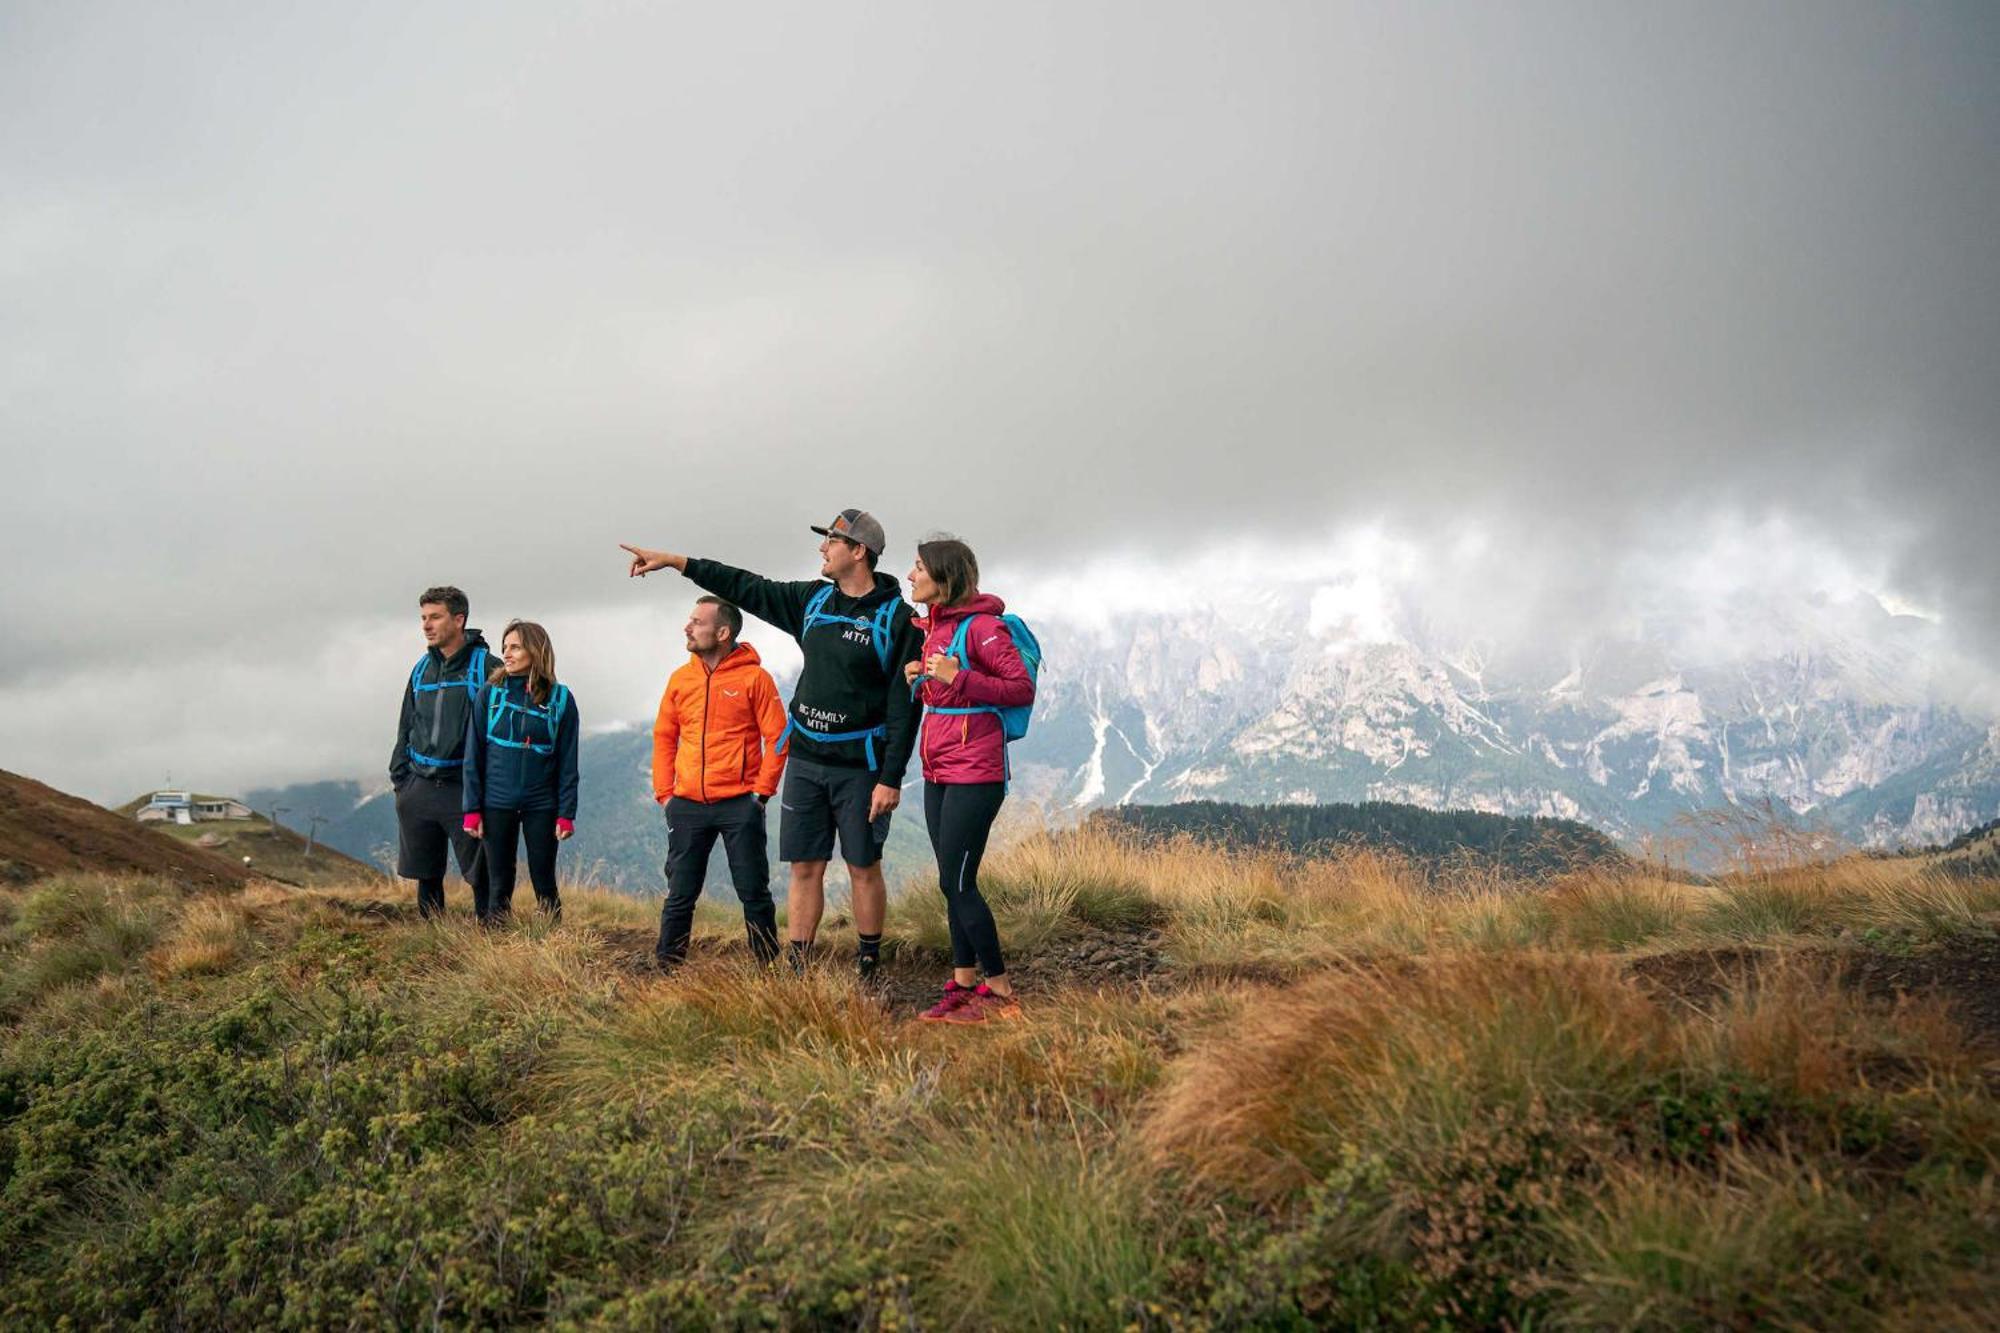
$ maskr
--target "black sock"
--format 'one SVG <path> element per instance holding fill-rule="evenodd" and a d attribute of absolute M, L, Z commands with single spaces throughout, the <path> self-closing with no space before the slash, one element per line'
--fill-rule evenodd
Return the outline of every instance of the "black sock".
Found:
<path fill-rule="evenodd" d="M 879 959 L 882 939 L 882 933 L 869 934 L 857 932 L 859 957 L 872 960 Z"/>
<path fill-rule="evenodd" d="M 788 940 L 786 946 L 786 959 L 792 970 L 796 973 L 802 974 L 805 966 L 806 957 L 811 941 Z"/>

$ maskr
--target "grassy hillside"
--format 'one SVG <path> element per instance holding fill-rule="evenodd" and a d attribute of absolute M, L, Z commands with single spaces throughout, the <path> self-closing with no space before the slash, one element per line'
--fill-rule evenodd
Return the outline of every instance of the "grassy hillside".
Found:
<path fill-rule="evenodd" d="M 149 833 L 168 838 L 195 851 L 219 857 L 247 869 L 249 873 L 295 886 L 355 886 L 379 877 L 382 873 L 319 842 L 308 853 L 306 837 L 282 826 L 274 827 L 265 817 L 258 815 L 242 820 L 211 821 L 187 825 L 156 823 L 141 826 Z"/>
<path fill-rule="evenodd" d="M 0 770 L 0 883 L 26 884 L 46 875 L 81 870 L 170 876 L 188 887 L 241 884 L 250 877 L 239 863 L 228 863 L 168 839 L 160 839 L 128 818 L 15 773 Z"/>
<path fill-rule="evenodd" d="M 1149 838 L 1190 836 L 1236 849 L 1269 849 L 1303 855 L 1326 855 L 1357 846 L 1390 851 L 1434 867 L 1481 861 L 1516 877 L 1535 878 L 1589 866 L 1622 865 L 1629 859 L 1606 834 L 1575 820 L 1508 816 L 1464 810 L 1436 810 L 1400 803 L 1257 805 L 1196 801 L 1154 806 L 1118 806 L 1094 813 L 1092 819 Z"/>
<path fill-rule="evenodd" d="M 2000 881 L 1952 879 L 1902 861 L 1796 866 L 1696 887 L 1625 872 L 1571 876 L 1535 893 L 1489 875 L 1450 882 L 1374 852 L 1318 861 L 1127 842 L 1099 831 L 1028 840 L 990 872 L 1028 1015 L 992 1029 L 937 1030 L 909 1019 L 941 975 L 942 903 L 922 894 L 897 904 L 884 994 L 858 994 L 837 957 L 802 980 L 751 971 L 728 913 L 705 912 L 695 963 L 670 980 L 648 970 L 652 909 L 617 895 L 576 892 L 561 928 L 525 919 L 497 933 L 414 921 L 398 895 L 371 888 L 188 895 L 170 882 L 68 876 L 0 896 L 0 1321 L 11 1327 L 58 1322 L 250 1327 L 553 1325 L 582 1328 L 1990 1327 L 2000 1306 L 1995 1039 L 2000 1036 Z"/>
<path fill-rule="evenodd" d="M 1964 833 L 1940 850 L 1934 859 L 1936 865 L 1950 874 L 1974 877 L 2000 877 L 2000 820 L 1996 820 Z"/>

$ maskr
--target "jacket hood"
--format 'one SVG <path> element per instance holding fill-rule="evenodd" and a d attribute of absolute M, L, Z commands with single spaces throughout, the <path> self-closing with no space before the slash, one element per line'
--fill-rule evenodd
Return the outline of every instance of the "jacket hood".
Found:
<path fill-rule="evenodd" d="M 874 576 L 875 584 L 873 590 L 856 599 L 854 604 L 858 607 L 875 607 L 887 600 L 900 596 L 902 591 L 900 581 L 893 576 L 877 571 Z M 838 584 L 833 585 L 838 593 Z"/>
<path fill-rule="evenodd" d="M 729 655 L 715 667 L 714 674 L 719 675 L 761 667 L 761 658 L 754 646 L 747 642 L 739 642 Z M 707 670 L 699 655 L 689 653 L 689 663 L 695 670 Z"/>
<path fill-rule="evenodd" d="M 1005 613 L 1006 605 L 1002 599 L 994 595 L 981 592 L 965 602 L 948 607 L 934 607 L 929 618 L 921 616 L 913 617 L 913 622 L 928 635 L 936 625 L 954 625 L 959 621 L 977 615 L 1000 615 Z"/>
<path fill-rule="evenodd" d="M 458 662 L 467 659 L 475 648 L 485 647 L 490 655 L 497 661 L 500 651 L 487 643 L 481 630 L 476 628 L 467 628 L 464 632 L 465 641 L 457 652 L 449 658 L 445 658 L 439 649 L 434 646 L 426 648 L 429 653 L 448 662 Z"/>

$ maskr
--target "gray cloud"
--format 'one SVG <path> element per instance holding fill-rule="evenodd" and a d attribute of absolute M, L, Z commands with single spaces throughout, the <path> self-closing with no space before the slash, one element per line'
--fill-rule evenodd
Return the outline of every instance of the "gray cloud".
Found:
<path fill-rule="evenodd" d="M 1027 569 L 1118 547 L 1170 559 L 1204 543 L 1378 519 L 1415 532 L 1482 523 L 1546 614 L 1582 621 L 1618 603 L 1632 532 L 1735 511 L 1840 545 L 1988 652 L 2000 641 L 2000 552 L 1995 549 L 2000 323 L 2000 17 L 1988 5 L 1876 6 L 1263 6 L 717 7 L 347 6 L 306 14 L 227 7 L 15 7 L 0 27 L 0 548 L 1 686 L 48 689 L 108 667 L 283 656 L 363 617 L 400 614 L 418 586 L 454 578 L 495 614 L 629 606 L 611 543 L 635 537 L 788 569 L 811 560 L 803 523 L 848 502 L 876 508 L 898 544 L 942 526 Z"/>

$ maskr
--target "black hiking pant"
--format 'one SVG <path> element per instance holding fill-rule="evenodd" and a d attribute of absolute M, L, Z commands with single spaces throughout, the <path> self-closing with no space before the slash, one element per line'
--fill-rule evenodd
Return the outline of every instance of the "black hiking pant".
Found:
<path fill-rule="evenodd" d="M 491 919 L 503 919 L 509 914 L 516 877 L 518 844 L 525 844 L 529 873 L 539 909 L 559 920 L 561 909 L 555 868 L 557 855 L 556 810 L 523 810 L 487 809 L 483 812 L 483 836 L 490 889 Z"/>
<path fill-rule="evenodd" d="M 656 956 L 662 968 L 671 968 L 686 959 L 695 907 L 704 884 L 715 841 L 722 841 L 735 892 L 742 906 L 750 948 L 758 964 L 769 964 L 777 955 L 774 902 L 770 891 L 765 806 L 751 793 L 710 804 L 672 797 L 663 808 L 669 837 L 664 871 L 669 889 L 663 906 Z"/>
<path fill-rule="evenodd" d="M 1005 783 L 948 784 L 925 782 L 925 817 L 938 865 L 940 887 L 946 898 L 954 968 L 978 968 L 988 976 L 1003 975 L 1006 969 L 994 917 L 978 886 L 978 872 L 991 827 L 1006 796 Z"/>

